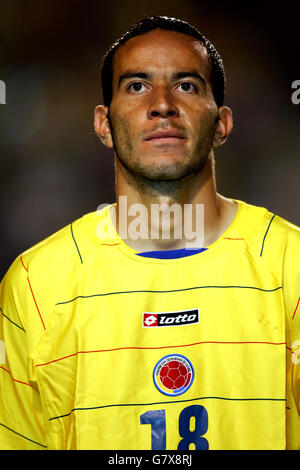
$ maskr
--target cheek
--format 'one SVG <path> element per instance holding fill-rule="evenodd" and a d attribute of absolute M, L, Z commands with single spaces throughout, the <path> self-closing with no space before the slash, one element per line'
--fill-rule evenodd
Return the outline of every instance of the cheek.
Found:
<path fill-rule="evenodd" d="M 110 107 L 110 114 L 112 118 L 116 121 L 121 122 L 127 122 L 129 126 L 135 118 L 137 111 L 133 105 L 129 102 L 130 103 L 123 104 L 118 101 L 113 100 Z"/>
<path fill-rule="evenodd" d="M 115 146 L 121 148 L 128 148 L 132 149 L 132 144 L 134 141 L 135 134 L 134 133 L 134 128 L 131 119 L 128 119 L 127 115 L 123 115 L 119 113 L 115 114 L 111 113 L 111 121 L 113 141 Z"/>
<path fill-rule="evenodd" d="M 115 138 L 120 139 L 125 138 L 133 143 L 142 136 L 144 131 L 145 125 L 144 119 L 133 109 L 129 109 L 121 113 L 119 109 L 117 114 L 112 114 L 112 122 L 114 133 Z"/>
<path fill-rule="evenodd" d="M 183 101 L 177 103 L 177 106 L 180 111 L 180 117 L 185 121 L 191 123 L 197 123 L 198 120 L 202 122 L 207 120 L 211 121 L 212 117 L 217 114 L 217 110 L 215 106 L 211 102 L 206 99 L 200 98 L 196 98 L 198 99 L 182 102 Z"/>
<path fill-rule="evenodd" d="M 217 113 L 211 106 L 207 105 L 206 106 L 202 106 L 195 110 L 194 108 L 193 112 L 189 115 L 190 122 L 194 130 L 195 128 L 196 132 L 199 132 L 199 130 L 202 134 L 204 129 L 210 129 L 214 124 L 216 120 L 218 114 Z"/>
<path fill-rule="evenodd" d="M 145 112 L 145 108 L 146 104 L 144 100 L 138 99 L 122 99 L 119 97 L 112 100 L 110 107 L 111 113 L 117 116 L 117 115 L 125 119 L 129 120 L 134 119 L 135 115 L 141 115 Z"/>

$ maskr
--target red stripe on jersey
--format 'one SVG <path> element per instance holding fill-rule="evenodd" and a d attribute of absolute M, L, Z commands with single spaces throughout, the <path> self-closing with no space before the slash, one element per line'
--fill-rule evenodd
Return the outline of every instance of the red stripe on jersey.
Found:
<path fill-rule="evenodd" d="M 36 307 L 40 318 L 44 329 L 45 331 L 45 326 L 38 306 L 32 289 L 29 278 L 27 275 L 27 279 L 31 293 Z"/>
<path fill-rule="evenodd" d="M 45 327 L 44 322 L 42 317 L 38 306 L 32 289 L 30 281 L 28 276 L 27 275 L 27 279 L 30 290 L 36 307 L 40 318 L 44 329 L 45 329 Z M 22 264 L 22 265 L 26 271 L 27 272 L 28 272 L 28 268 L 24 265 L 22 258 L 22 256 L 20 256 L 20 260 Z"/>
<path fill-rule="evenodd" d="M 105 243 L 101 243 L 101 245 L 108 246 L 113 246 L 120 245 L 120 243 L 109 244 Z"/>
<path fill-rule="evenodd" d="M 231 240 L 246 240 L 243 238 L 235 238 L 223 237 L 224 239 Z"/>
<path fill-rule="evenodd" d="M 43 366 L 49 364 L 81 354 L 93 353 L 104 352 L 111 352 L 121 350 L 153 350 L 171 348 L 175 348 L 192 346 L 202 344 L 257 344 L 280 345 L 286 345 L 285 341 L 281 343 L 265 342 L 253 341 L 233 342 L 229 342 L 207 341 L 193 343 L 189 344 L 172 346 L 152 347 L 123 347 L 111 349 L 98 350 L 86 351 L 78 351 L 72 354 L 44 363 L 36 364 L 35 368 L 36 367 Z"/>
<path fill-rule="evenodd" d="M 16 379 L 12 376 L 10 371 L 2 366 L 0 366 L 0 370 L 1 369 L 8 373 L 13 381 L 16 382 L 32 387 L 32 385 L 30 384 Z"/>
<path fill-rule="evenodd" d="M 299 305 L 300 299 L 300 295 L 295 309 L 293 315 L 292 319 L 294 319 L 295 315 Z"/>
<path fill-rule="evenodd" d="M 28 272 L 28 270 L 24 264 L 22 258 L 22 256 L 20 256 L 20 260 L 22 264 L 22 265 L 27 272 Z"/>

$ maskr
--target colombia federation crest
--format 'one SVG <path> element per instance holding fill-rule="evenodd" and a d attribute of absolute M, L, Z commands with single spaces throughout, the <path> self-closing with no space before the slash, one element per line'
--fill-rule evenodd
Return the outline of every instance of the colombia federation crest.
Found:
<path fill-rule="evenodd" d="M 192 385 L 194 378 L 194 370 L 191 362 L 185 356 L 177 354 L 173 354 L 162 357 L 157 363 L 154 368 L 153 375 L 153 380 L 156 387 L 160 392 L 168 396 L 177 396 L 186 392 Z"/>

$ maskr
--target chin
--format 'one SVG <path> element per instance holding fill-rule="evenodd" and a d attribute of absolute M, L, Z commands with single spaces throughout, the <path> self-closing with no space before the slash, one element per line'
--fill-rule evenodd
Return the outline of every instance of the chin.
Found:
<path fill-rule="evenodd" d="M 181 179 L 191 172 L 186 168 L 179 165 L 174 165 L 170 166 L 162 166 L 162 165 L 155 167 L 152 166 L 148 168 L 144 168 L 140 173 L 140 175 L 147 179 L 159 181 L 173 181 Z"/>

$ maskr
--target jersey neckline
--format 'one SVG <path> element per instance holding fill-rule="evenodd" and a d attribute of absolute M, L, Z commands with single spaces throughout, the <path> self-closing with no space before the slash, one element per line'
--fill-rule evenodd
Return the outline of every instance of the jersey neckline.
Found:
<path fill-rule="evenodd" d="M 114 246 L 121 251 L 125 255 L 139 262 L 148 263 L 165 264 L 186 262 L 205 257 L 211 252 L 221 245 L 227 240 L 244 240 L 250 236 L 257 225 L 258 221 L 256 212 L 255 221 L 252 216 L 252 211 L 247 210 L 247 208 L 255 207 L 237 199 L 230 198 L 229 200 L 236 202 L 238 206 L 234 219 L 228 227 L 216 241 L 206 247 L 206 250 L 200 252 L 192 255 L 178 258 L 165 259 L 148 257 L 139 255 L 140 252 L 132 248 L 124 242 L 117 232 L 110 216 L 110 208 L 117 205 L 115 203 L 108 205 L 97 214 L 101 215 L 101 219 L 105 219 L 105 238 L 100 244 Z M 259 208 L 265 213 L 267 210 L 262 207 Z"/>

